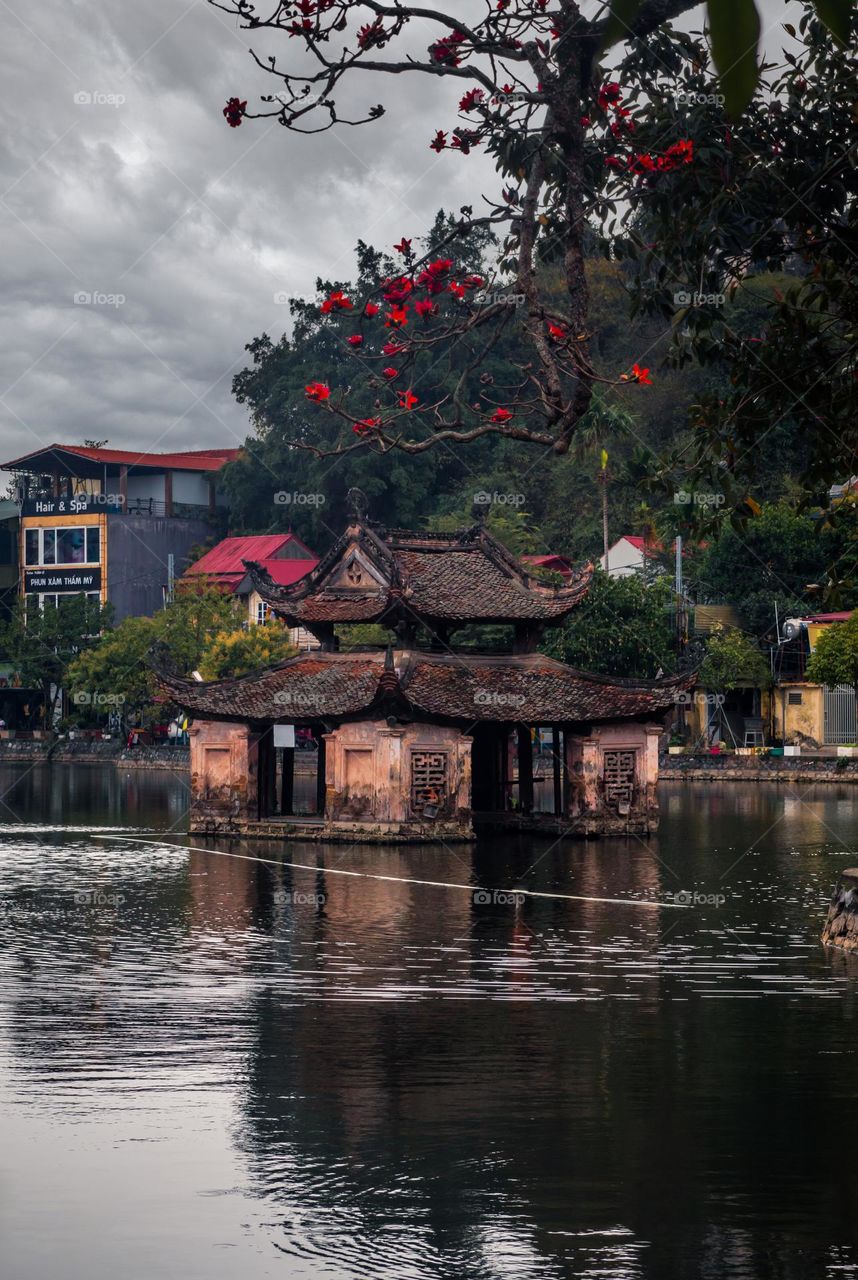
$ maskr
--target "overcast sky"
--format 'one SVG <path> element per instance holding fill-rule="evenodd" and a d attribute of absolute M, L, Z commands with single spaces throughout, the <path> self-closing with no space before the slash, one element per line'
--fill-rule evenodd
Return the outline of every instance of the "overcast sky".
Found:
<path fill-rule="evenodd" d="M 0 145 L 0 215 L 4 230 L 0 311 L 0 462 L 47 444 L 107 438 L 114 447 L 161 451 L 239 444 L 247 433 L 247 413 L 231 399 L 231 377 L 245 362 L 244 344 L 264 330 L 278 337 L 288 325 L 277 295 L 310 294 L 316 275 L 349 277 L 358 236 L 381 247 L 425 231 L 439 205 L 454 209 L 495 188 L 493 166 L 477 153 L 466 159 L 427 148 L 433 129 L 450 127 L 461 87 L 422 77 L 360 77 L 357 104 L 387 103 L 388 115 L 376 124 L 300 139 L 274 123 L 255 121 L 229 130 L 220 111 L 232 94 L 254 103 L 272 84 L 247 54 L 251 35 L 203 0 L 3 0 L 4 122 Z M 779 0 L 765 0 L 766 20 L 782 22 L 787 7 Z M 256 49 L 284 53 L 285 40 Z"/>

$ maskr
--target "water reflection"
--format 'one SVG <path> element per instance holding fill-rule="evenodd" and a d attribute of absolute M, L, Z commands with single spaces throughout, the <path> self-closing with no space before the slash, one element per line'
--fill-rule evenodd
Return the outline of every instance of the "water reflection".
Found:
<path fill-rule="evenodd" d="M 232 1277 L 533 1278 L 811 1277 L 856 1275 L 856 1174 L 841 1148 L 855 1088 L 853 1053 L 858 961 L 822 952 L 817 935 L 836 870 L 856 855 L 849 789 L 666 788 L 659 839 L 565 844 L 511 840 L 462 849 L 227 845 L 171 836 L 154 846 L 134 842 L 173 822 L 184 801 L 181 779 L 108 780 L 81 769 L 75 778 L 14 783 L 17 811 L 0 840 L 0 1113 L 7 1139 L 0 1154 L 0 1224 L 10 1276 Z M 667 901 L 679 891 L 723 898 L 680 913 L 545 897 L 514 906 L 476 901 L 470 890 L 408 883 L 422 878 L 499 890 L 519 883 L 548 892 Z M 125 819 L 128 839 L 94 840 L 85 824 L 114 827 Z M 47 799 L 55 791 L 66 798 L 69 830 L 43 830 L 61 821 Z"/>

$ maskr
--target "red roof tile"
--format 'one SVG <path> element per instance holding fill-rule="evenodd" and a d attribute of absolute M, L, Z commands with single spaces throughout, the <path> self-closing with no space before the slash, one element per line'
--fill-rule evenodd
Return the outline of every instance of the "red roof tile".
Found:
<path fill-rule="evenodd" d="M 307 558 L 315 559 L 309 549 L 291 532 L 266 535 L 244 535 L 224 538 L 185 571 L 187 575 L 231 573 L 243 577 L 246 571 L 244 560 L 270 560 L 276 558 L 277 553 L 290 542 L 307 552 Z"/>
<path fill-rule="evenodd" d="M 0 465 L 0 469 L 19 470 L 28 463 L 34 466 L 44 458 L 46 462 L 52 453 L 61 462 L 63 454 L 72 455 L 93 462 L 108 464 L 125 464 L 132 468 L 139 467 L 195 471 L 217 471 L 227 462 L 235 460 L 240 452 L 238 448 L 229 448 L 198 450 L 188 450 L 172 453 L 150 453 L 138 451 L 59 444 L 53 444 Z"/>

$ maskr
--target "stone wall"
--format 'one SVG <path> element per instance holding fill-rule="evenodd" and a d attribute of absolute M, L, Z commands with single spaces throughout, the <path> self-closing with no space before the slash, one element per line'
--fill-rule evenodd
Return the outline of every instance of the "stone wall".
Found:
<path fill-rule="evenodd" d="M 158 769 L 184 771 L 189 767 L 189 748 L 161 745 L 126 748 L 124 739 L 116 738 L 108 741 L 92 740 L 62 740 L 12 739 L 0 740 L 0 764 L 74 763 L 119 766 L 125 768 Z"/>
<path fill-rule="evenodd" d="M 661 777 L 666 780 L 709 781 L 763 781 L 795 783 L 800 782 L 825 782 L 858 783 L 858 758 L 820 757 L 811 758 L 806 756 L 789 757 L 741 756 L 726 754 L 717 756 L 705 755 L 665 755 L 661 761 Z"/>
<path fill-rule="evenodd" d="M 422 724 L 388 726 L 384 721 L 346 723 L 326 737 L 326 821 L 370 824 L 374 829 L 397 828 L 413 824 L 427 825 L 421 820 L 424 800 L 436 811 L 432 823 L 442 823 L 449 832 L 461 826 L 461 834 L 471 834 L 471 738 L 450 727 Z M 428 777 L 428 793 L 415 800 L 414 789 Z"/>
<path fill-rule="evenodd" d="M 586 834 L 607 833 L 625 830 L 654 831 L 658 824 L 657 786 L 659 761 L 658 748 L 663 728 L 657 724 L 628 723 L 596 727 L 587 735 L 566 735 L 568 792 L 565 807 L 567 817 L 561 820 L 567 829 L 578 827 Z M 611 793 L 610 781 L 606 777 L 606 755 L 609 751 L 633 756 L 633 785 L 630 803 L 620 802 Z"/>

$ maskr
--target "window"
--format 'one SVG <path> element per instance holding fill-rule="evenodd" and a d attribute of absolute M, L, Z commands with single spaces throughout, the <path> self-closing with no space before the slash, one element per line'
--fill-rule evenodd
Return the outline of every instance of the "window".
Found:
<path fill-rule="evenodd" d="M 100 532 L 99 526 L 75 527 L 60 527 L 33 529 L 28 528 L 25 532 L 25 564 L 31 565 L 99 564 L 101 559 Z"/>
<path fill-rule="evenodd" d="M 84 562 L 86 549 L 85 540 L 85 528 L 59 528 L 57 532 L 57 564 L 79 564 Z"/>
<path fill-rule="evenodd" d="M 445 750 L 415 750 L 411 750 L 411 810 L 416 813 L 422 813 L 426 806 L 444 806 L 447 796 L 448 754 Z"/>
<path fill-rule="evenodd" d="M 636 763 L 634 750 L 605 750 L 603 758 L 603 774 L 605 798 L 608 803 L 631 804 L 634 797 Z"/>
<path fill-rule="evenodd" d="M 788 691 L 788 705 L 802 705 L 802 691 Z"/>
<path fill-rule="evenodd" d="M 30 594 L 25 597 L 26 605 L 28 609 L 37 604 L 39 609 L 64 607 L 77 598 L 80 594 L 84 594 L 89 601 L 100 601 L 100 591 L 82 593 L 74 592 Z"/>
<path fill-rule="evenodd" d="M 267 603 L 263 601 L 258 601 L 256 605 L 256 624 L 264 624 L 269 616 L 270 609 Z"/>

